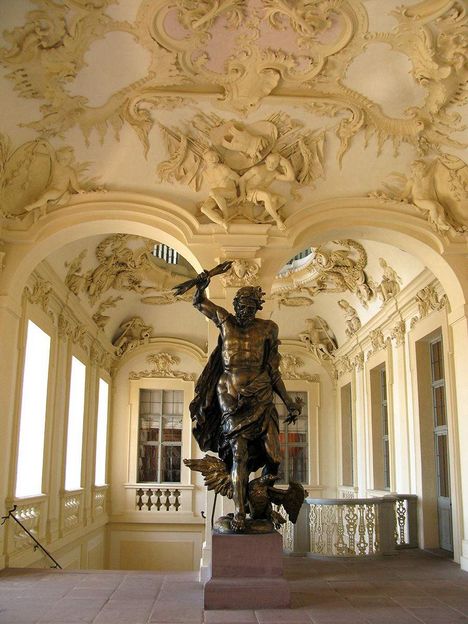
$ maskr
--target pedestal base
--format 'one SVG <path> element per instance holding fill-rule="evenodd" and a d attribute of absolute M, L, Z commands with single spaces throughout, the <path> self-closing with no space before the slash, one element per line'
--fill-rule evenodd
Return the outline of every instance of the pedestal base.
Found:
<path fill-rule="evenodd" d="M 283 577 L 283 556 L 282 537 L 278 532 L 257 535 L 249 534 L 224 535 L 212 533 L 212 577 L 205 585 L 204 596 L 205 609 L 238 609 L 287 608 L 291 605 L 289 585 Z"/>

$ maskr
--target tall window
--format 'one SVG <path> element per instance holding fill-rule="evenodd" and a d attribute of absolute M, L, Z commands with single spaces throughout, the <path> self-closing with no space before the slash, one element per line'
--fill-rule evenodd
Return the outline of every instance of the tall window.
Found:
<path fill-rule="evenodd" d="M 380 371 L 380 393 L 382 433 L 383 472 L 383 483 L 384 489 L 390 489 L 390 476 L 389 453 L 388 417 L 387 391 L 386 376 L 386 371 L 384 367 Z"/>
<path fill-rule="evenodd" d="M 385 364 L 383 364 L 372 369 L 370 373 L 371 406 L 372 426 L 373 465 L 374 485 L 375 489 L 387 490 L 390 489 L 390 448 L 388 414 L 387 384 Z"/>
<path fill-rule="evenodd" d="M 27 327 L 27 333 L 20 415 L 19 440 L 16 485 L 16 496 L 21 497 L 42 494 L 42 479 L 47 393 L 50 350 L 50 337 L 30 320 Z"/>
<path fill-rule="evenodd" d="M 68 419 L 66 458 L 65 485 L 65 490 L 75 490 L 81 488 L 81 477 L 84 417 L 85 399 L 86 367 L 82 362 L 75 357 L 72 357 Z"/>
<path fill-rule="evenodd" d="M 352 416 L 352 403 L 351 382 L 341 388 L 341 427 L 342 449 L 342 485 L 354 485 L 353 462 L 353 439 Z"/>
<path fill-rule="evenodd" d="M 139 414 L 139 446 L 137 476 L 138 482 L 181 482 L 182 430 L 184 395 L 183 390 L 160 390 L 140 389 Z"/>
<path fill-rule="evenodd" d="M 95 486 L 106 485 L 106 469 L 107 447 L 107 431 L 108 409 L 108 383 L 100 378 L 99 381 L 99 392 L 98 405 L 97 422 L 96 445 L 95 476 Z"/>
<path fill-rule="evenodd" d="M 442 340 L 443 339 L 439 338 L 430 343 L 431 367 L 431 381 L 435 444 L 438 497 L 450 497 L 448 457 L 448 432 L 446 412 L 445 393 L 445 385 L 443 361 Z"/>
<path fill-rule="evenodd" d="M 283 422 L 287 415 L 286 407 L 279 397 L 275 396 L 275 403 L 279 416 L 280 431 L 279 436 L 281 452 L 280 483 L 287 483 L 290 481 L 296 481 L 302 483 L 308 483 L 308 422 L 307 399 L 307 392 L 289 392 L 290 396 L 294 399 L 299 396 L 303 402 L 302 412 L 295 424 L 287 424 Z"/>

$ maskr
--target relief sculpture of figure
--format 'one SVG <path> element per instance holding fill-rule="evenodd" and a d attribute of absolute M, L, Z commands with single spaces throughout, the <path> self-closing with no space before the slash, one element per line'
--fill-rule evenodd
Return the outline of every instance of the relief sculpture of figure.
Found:
<path fill-rule="evenodd" d="M 273 321 L 255 318 L 257 311 L 262 309 L 263 293 L 260 287 L 249 286 L 240 288 L 234 299 L 234 315 L 207 299 L 205 292 L 213 272 L 203 271 L 192 283 L 197 286 L 192 304 L 217 325 L 220 333 L 218 344 L 197 383 L 196 394 L 189 410 L 195 423 L 193 433 L 202 451 L 218 452 L 220 459 L 207 455 L 203 460 L 183 460 L 193 469 L 203 472 L 207 486 L 234 499 L 234 515 L 220 519 L 219 531 L 228 532 L 269 532 L 285 519 L 272 510 L 271 503 L 282 504 L 293 522 L 304 499 L 304 490 L 300 484 L 290 484 L 289 490 L 280 490 L 272 487 L 277 478 L 280 464 L 279 419 L 273 400 L 274 392 L 281 398 L 288 410 L 287 422 L 294 423 L 301 411 L 301 406 L 290 397 L 279 372 L 278 327 Z M 249 482 L 249 474 L 262 468 L 262 476 Z M 260 519 L 261 529 L 251 524 Z M 227 261 L 225 271 L 233 264 Z"/>
<path fill-rule="evenodd" d="M 278 211 L 286 203 L 287 199 L 283 196 L 270 190 L 270 187 L 274 181 L 285 181 L 292 182 L 295 178 L 294 170 L 291 164 L 288 160 L 277 153 L 271 153 L 266 158 L 264 163 L 253 167 L 246 172 L 240 179 L 240 185 L 241 197 L 244 196 L 250 201 L 254 203 L 263 205 L 265 212 L 273 219 L 280 230 L 285 230 L 286 227 Z"/>
<path fill-rule="evenodd" d="M 204 155 L 206 174 L 206 179 L 210 188 L 208 198 L 201 206 L 201 212 L 207 216 L 213 222 L 223 226 L 226 231 L 228 229 L 229 211 L 229 203 L 237 199 L 237 184 L 239 180 L 239 175 L 228 166 L 220 162 L 220 158 L 217 152 L 213 150 L 208 150 Z"/>

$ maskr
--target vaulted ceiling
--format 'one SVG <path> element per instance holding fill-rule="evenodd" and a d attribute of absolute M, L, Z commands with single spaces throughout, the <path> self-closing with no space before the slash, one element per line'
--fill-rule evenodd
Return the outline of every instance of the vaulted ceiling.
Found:
<path fill-rule="evenodd" d="M 3 36 L 0 46 L 0 188 L 3 231 L 13 239 L 52 212 L 81 203 L 82 196 L 100 199 L 122 197 L 156 198 L 160 206 L 183 219 L 191 233 L 225 236 L 261 227 L 287 239 L 289 231 L 311 213 L 353 200 L 353 205 L 379 205 L 457 245 L 466 240 L 468 221 L 468 167 L 464 161 L 467 131 L 468 21 L 466 2 L 455 0 L 427 0 L 402 4 L 399 0 L 111 0 L 4 0 L 0 5 Z M 186 323 L 173 328 L 174 306 L 188 307 L 186 303 L 168 301 L 167 289 L 194 272 L 187 262 L 170 266 L 150 254 L 154 243 L 134 236 L 112 237 L 99 235 L 76 241 L 46 259 L 111 340 L 124 320 L 138 313 L 148 325 L 157 305 L 158 332 L 188 334 Z M 306 259 L 288 267 L 277 276 L 271 295 L 279 304 L 273 315 L 281 323 L 294 313 L 296 333 L 312 312 L 326 320 L 339 342 L 345 339 L 344 315 L 337 302 L 347 298 L 364 323 L 384 303 L 377 290 L 383 276 L 382 257 L 404 287 L 425 267 L 392 244 L 380 244 L 355 235 L 351 239 L 322 242 L 327 267 L 321 266 L 316 244 Z M 234 269 L 254 282 L 259 266 L 239 263 Z M 194 313 L 192 328 L 201 343 L 205 328 Z M 121 257 L 120 273 L 111 268 L 113 255 Z"/>

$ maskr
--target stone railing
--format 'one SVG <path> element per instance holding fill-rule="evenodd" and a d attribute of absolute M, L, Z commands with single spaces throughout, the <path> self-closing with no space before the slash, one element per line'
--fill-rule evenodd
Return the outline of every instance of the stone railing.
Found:
<path fill-rule="evenodd" d="M 82 524 L 83 510 L 83 490 L 76 490 L 72 491 L 65 491 L 62 496 L 61 523 L 61 531 L 63 535 L 77 528 Z"/>
<path fill-rule="evenodd" d="M 13 500 L 16 507 L 14 514 L 17 519 L 28 529 L 35 538 L 42 539 L 45 534 L 46 509 L 47 501 L 45 496 L 38 496 L 29 498 L 24 500 L 18 499 Z M 34 545 L 28 535 L 22 529 L 19 525 L 10 523 L 9 529 L 10 543 L 8 549 L 10 553 L 18 553 L 23 550 L 29 549 Z"/>
<path fill-rule="evenodd" d="M 309 510 L 309 553 L 316 556 L 337 557 L 358 557 L 382 555 L 392 553 L 398 548 L 417 547 L 417 518 L 416 505 L 417 497 L 412 495 L 383 496 L 382 497 L 349 499 L 305 499 Z"/>
<path fill-rule="evenodd" d="M 167 485 L 149 485 L 138 484 L 125 486 L 127 502 L 126 509 L 144 513 L 150 513 L 159 515 L 192 513 L 193 505 L 192 501 L 194 486 L 190 485 L 175 484 Z"/>

